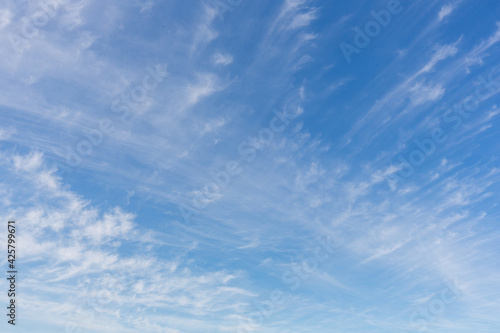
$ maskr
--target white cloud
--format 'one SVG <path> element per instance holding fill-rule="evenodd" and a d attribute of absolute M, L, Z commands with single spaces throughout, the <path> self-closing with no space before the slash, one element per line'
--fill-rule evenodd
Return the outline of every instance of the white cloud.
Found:
<path fill-rule="evenodd" d="M 432 98 L 437 99 L 441 94 L 442 87 L 439 85 L 432 87 L 427 87 L 415 81 L 425 74 L 432 72 L 438 63 L 455 55 L 458 51 L 457 44 L 461 41 L 458 39 L 455 43 L 438 46 L 427 61 L 419 66 L 419 68 L 410 74 L 403 80 L 390 87 L 386 93 L 379 99 L 375 101 L 365 115 L 358 120 L 349 131 L 344 140 L 345 145 L 352 143 L 352 136 L 359 132 L 361 128 L 366 127 L 369 123 L 371 130 L 375 130 L 385 124 L 387 118 L 393 121 L 399 117 L 398 115 L 392 116 L 387 116 L 392 112 L 402 113 L 398 107 L 413 93 L 413 102 L 417 103 L 421 103 Z M 382 112 L 387 117 L 379 117 Z M 378 122 L 379 126 L 374 126 L 374 122 Z"/>
<path fill-rule="evenodd" d="M 317 17 L 317 8 L 309 6 L 309 0 L 286 0 L 274 24 L 278 26 L 280 30 L 294 30 L 302 28 L 310 25 Z"/>
<path fill-rule="evenodd" d="M 233 58 L 232 55 L 228 54 L 223 54 L 218 52 L 213 56 L 213 60 L 216 65 L 228 65 L 232 63 L 233 62 Z"/>
<path fill-rule="evenodd" d="M 446 17 L 452 13 L 456 6 L 452 4 L 446 4 L 448 5 L 444 5 L 440 10 L 438 15 L 439 19 L 440 20 L 441 20 Z"/>
<path fill-rule="evenodd" d="M 127 239 L 129 235 L 135 227 L 132 221 L 136 217 L 132 214 L 123 212 L 118 206 L 113 211 L 104 215 L 102 219 L 86 226 L 79 237 L 85 237 L 97 243 L 117 238 L 123 239 Z"/>
<path fill-rule="evenodd" d="M 296 177 L 295 178 L 295 183 L 299 190 L 303 190 L 304 189 L 308 186 L 317 182 L 318 182 L 325 173 L 325 169 L 324 171 L 317 163 L 313 162 L 310 166 L 308 170 L 304 171 L 299 171 Z"/>
<path fill-rule="evenodd" d="M 33 152 L 28 155 L 24 156 L 20 155 L 13 156 L 14 167 L 15 165 L 16 170 L 21 171 L 25 171 L 29 172 L 34 173 L 38 171 L 42 165 L 43 160 L 43 154 L 40 152 Z"/>
<path fill-rule="evenodd" d="M 199 100 L 223 89 L 216 75 L 209 73 L 201 73 L 197 75 L 197 82 L 189 85 L 186 89 L 186 94 L 187 104 L 190 106 L 196 104 Z"/>
<path fill-rule="evenodd" d="M 348 78 L 339 79 L 327 87 L 325 90 L 328 93 L 332 93 L 345 85 L 349 82 L 352 81 L 352 78 L 348 77 Z"/>
<path fill-rule="evenodd" d="M 0 141 L 3 140 L 8 140 L 14 135 L 17 133 L 16 129 L 12 127 L 8 127 L 10 128 L 0 128 Z"/>
<path fill-rule="evenodd" d="M 192 324 L 188 318 L 213 314 L 233 308 L 240 297 L 255 296 L 250 291 L 232 285 L 233 281 L 239 278 L 239 273 L 217 270 L 200 273 L 193 272 L 184 264 L 182 256 L 168 259 L 157 257 L 154 250 L 148 249 L 146 258 L 142 249 L 146 246 L 153 246 L 141 238 L 148 232 L 136 224 L 134 215 L 118 207 L 103 213 L 66 188 L 50 169 L 46 168 L 42 153 L 35 152 L 27 155 L 17 155 L 10 158 L 12 165 L 4 161 L 0 166 L 5 174 L 10 173 L 13 177 L 3 178 L 15 184 L 21 182 L 23 187 L 11 187 L 15 202 L 21 197 L 24 204 L 14 205 L 16 220 L 23 223 L 23 232 L 18 245 L 23 249 L 25 292 L 30 296 L 24 311 L 27 319 L 64 327 L 87 302 L 94 305 L 86 310 L 94 311 L 95 318 L 92 322 L 84 320 L 77 321 L 82 328 L 104 329 L 104 322 L 111 323 L 119 331 L 128 333 L 126 317 L 146 306 L 155 310 L 131 324 L 136 329 L 153 326 L 165 330 L 172 325 L 156 315 L 167 312 L 180 331 L 191 330 Z M 39 195 L 39 177 L 51 178 L 56 186 L 44 189 L 43 197 Z M 127 242 L 132 253 L 119 251 L 116 246 Z M 216 327 L 218 322 L 205 321 L 207 327 Z M 59 307 L 65 311 L 53 311 L 52 306 Z M 99 303 L 104 294 L 107 303 Z M 113 277 L 113 282 L 105 277 Z"/>
<path fill-rule="evenodd" d="M 202 135 L 215 132 L 226 124 L 226 120 L 222 118 L 219 118 L 215 119 L 206 121 L 200 129 L 199 128 L 199 133 Z"/>
<path fill-rule="evenodd" d="M 63 3 L 63 9 L 61 13 L 60 21 L 67 29 L 72 30 L 85 24 L 85 17 L 84 12 L 92 2 L 92 0 L 80 0 L 76 2 L 71 2 Z"/>
<path fill-rule="evenodd" d="M 154 6 L 154 2 L 152 1 L 147 1 L 139 5 L 141 7 L 140 12 L 141 13 L 142 13 L 150 11 L 153 7 Z"/>
<path fill-rule="evenodd" d="M 5 8 L 1 9 L 0 10 L 0 30 L 2 30 L 10 24 L 13 17 L 13 16 L 12 12 Z"/>
<path fill-rule="evenodd" d="M 296 29 L 301 28 L 308 25 L 317 18 L 317 11 L 316 9 L 312 9 L 308 11 L 307 12 L 298 14 L 293 17 L 292 22 L 289 24 L 288 29 Z"/>
<path fill-rule="evenodd" d="M 476 64 L 483 65 L 484 63 L 483 58 L 489 54 L 485 52 L 500 41 L 500 22 L 496 22 L 497 28 L 494 34 L 487 39 L 482 41 L 462 58 L 460 63 L 456 65 L 459 67 L 466 66 L 466 70 L 470 70 L 467 68 L 471 65 Z"/>
<path fill-rule="evenodd" d="M 483 163 L 476 166 L 492 178 L 486 180 L 472 173 L 435 169 L 436 178 L 406 180 L 389 188 L 384 181 L 399 170 L 390 160 L 393 151 L 384 146 L 384 139 L 396 140 L 399 129 L 417 133 L 418 123 L 393 123 L 409 101 L 412 106 L 441 100 L 454 72 L 446 70 L 452 61 L 443 61 L 458 52 L 457 44 L 416 50 L 408 39 L 408 57 L 397 58 L 397 75 L 378 76 L 356 91 L 354 100 L 345 100 L 351 87 L 347 87 L 323 108 L 311 108 L 311 115 L 290 123 L 285 131 L 276 135 L 268 150 L 258 151 L 257 158 L 220 193 L 206 200 L 214 205 L 194 217 L 195 227 L 179 222 L 175 211 L 179 196 L 212 180 L 205 169 L 238 158 L 237 143 L 265 126 L 274 114 L 256 106 L 278 101 L 307 101 L 308 105 L 353 80 L 317 52 L 323 43 L 310 48 L 312 40 L 323 40 L 323 32 L 296 31 L 309 26 L 321 13 L 309 7 L 312 1 L 286 1 L 276 28 L 257 42 L 261 51 L 249 67 L 220 68 L 233 62 L 231 44 L 207 45 L 218 36 L 212 12 L 204 13 L 195 25 L 176 25 L 158 40 L 128 38 L 134 47 L 148 47 L 158 56 L 175 57 L 176 68 L 155 95 L 150 111 L 128 123 L 116 122 L 117 128 L 69 178 L 85 173 L 96 186 L 120 186 L 112 203 L 88 201 L 69 189 L 45 164 L 41 153 L 1 156 L 0 167 L 4 175 L 0 189 L 2 211 L 24 221 L 21 247 L 26 266 L 24 310 L 31 320 L 63 326 L 78 309 L 78 301 L 92 299 L 106 288 L 113 293 L 111 304 L 99 305 L 95 320 L 81 323 L 84 329 L 112 332 L 205 332 L 236 331 L 229 320 L 244 318 L 251 299 L 260 297 L 268 285 L 258 286 L 230 266 L 265 269 L 262 273 L 276 278 L 292 257 L 316 246 L 311 240 L 315 235 L 341 235 L 345 252 L 324 265 L 306 288 L 323 288 L 325 298 L 344 286 L 338 281 L 347 281 L 353 261 L 366 264 L 355 268 L 358 281 L 372 281 L 366 290 L 361 282 L 349 296 L 351 309 L 342 308 L 342 298 L 334 308 L 309 294 L 305 303 L 299 292 L 285 307 L 286 319 L 278 310 L 264 330 L 279 330 L 278 325 L 299 318 L 313 318 L 324 327 L 339 314 L 384 327 L 393 327 L 377 318 L 377 311 L 355 303 L 368 299 L 390 295 L 419 286 L 427 291 L 444 277 L 458 276 L 469 285 L 480 289 L 476 304 L 486 304 L 476 272 L 488 265 L 480 262 L 484 239 L 476 234 L 478 214 L 469 206 L 483 199 L 485 184 L 498 180 L 498 170 L 490 174 Z M 47 151 L 74 136 L 73 148 L 83 138 L 81 128 L 94 128 L 102 116 L 115 117 L 109 110 L 109 100 L 142 77 L 145 64 L 94 54 L 101 47 L 91 47 L 109 38 L 94 30 L 84 34 L 76 25 L 69 35 L 47 30 L 22 57 L 17 68 L 8 61 L 1 66 L 10 82 L 19 77 L 19 86 L 5 85 L 0 101 L 15 109 L 14 126 L 0 130 L 0 136 L 23 148 L 34 138 Z M 352 149 L 338 148 L 338 140 L 366 109 L 374 113 L 361 124 L 368 139 L 362 143 L 354 137 Z M 207 72 L 215 66 L 232 76 L 237 72 L 254 74 L 228 95 L 218 96 L 228 80 Z M 141 203 L 141 211 L 155 205 L 161 211 L 146 218 L 129 208 L 116 207 L 116 202 Z M 58 86 L 93 98 L 62 105 L 52 102 L 71 96 L 58 90 Z M 290 73 L 291 68 L 312 59 L 328 63 L 307 73 Z M 390 274 L 389 281 L 372 279 L 374 265 L 378 272 Z M 457 180 L 441 192 L 446 177 L 453 172 Z M 294 326 L 297 332 L 321 331 L 305 324 Z M 244 96 L 238 103 L 232 98 L 241 86 Z M 397 319 L 400 309 L 382 309 Z M 92 23 L 84 10 L 79 24 Z M 31 130 L 30 135 L 15 135 L 15 129 Z M 371 132 L 392 134 L 371 140 Z M 395 295 L 397 302 L 404 305 L 407 295 Z M 446 167 L 458 164 L 451 153 Z M 26 122 L 35 117 L 46 127 Z M 144 19 L 135 5 L 132 15 Z M 195 104 L 193 112 L 177 112 Z M 248 116 L 252 109 L 250 123 L 238 116 Z M 468 297 L 462 308 L 470 310 Z M 105 26 L 124 27 L 124 22 Z M 196 52 L 189 54 L 194 39 Z M 429 166 L 440 158 L 426 160 Z M 214 139 L 221 143 L 212 150 Z M 482 227 L 494 223 L 494 216 Z M 462 182 L 471 186 L 455 187 Z M 186 151 L 182 160 L 175 158 Z M 469 251 L 461 252 L 464 243 Z"/>
<path fill-rule="evenodd" d="M 423 82 L 419 82 L 410 88 L 410 96 L 411 102 L 413 106 L 417 106 L 428 102 L 435 101 L 443 96 L 445 89 L 439 84 L 433 85 L 425 85 Z"/>
<path fill-rule="evenodd" d="M 218 11 L 214 8 L 204 4 L 203 9 L 202 17 L 200 19 L 200 23 L 195 26 L 192 32 L 193 38 L 191 45 L 191 52 L 195 52 L 199 48 L 205 46 L 214 40 L 219 36 L 219 32 L 215 30 L 212 26 L 213 22 L 218 15 Z"/>
<path fill-rule="evenodd" d="M 425 64 L 418 73 L 418 75 L 423 73 L 428 72 L 434 69 L 435 65 L 441 61 L 453 56 L 458 52 L 457 44 L 462 40 L 458 39 L 455 43 L 451 44 L 443 45 L 437 48 L 430 60 Z"/>

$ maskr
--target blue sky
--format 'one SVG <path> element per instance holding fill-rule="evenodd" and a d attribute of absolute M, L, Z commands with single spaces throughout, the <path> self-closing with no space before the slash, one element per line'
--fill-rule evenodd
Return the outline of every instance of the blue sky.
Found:
<path fill-rule="evenodd" d="M 181 1 L 5 0 L 0 8 L 0 189 L 1 221 L 16 219 L 18 247 L 18 328 L 1 322 L 3 332 L 321 332 L 338 333 L 499 332 L 499 192 L 500 4 L 494 0 L 411 1 L 229 0 Z M 7 280 L 1 279 L 0 289 L 7 290 Z M 7 228 L 1 228 L 0 237 L 5 241 Z M 0 261 L 6 268 L 6 253 Z"/>

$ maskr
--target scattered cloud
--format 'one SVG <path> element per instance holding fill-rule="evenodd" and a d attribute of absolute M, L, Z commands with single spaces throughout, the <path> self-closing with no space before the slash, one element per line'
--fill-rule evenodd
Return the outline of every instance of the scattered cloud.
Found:
<path fill-rule="evenodd" d="M 417 106 L 428 102 L 432 102 L 438 99 L 443 96 L 444 92 L 444 88 L 439 84 L 433 86 L 431 85 L 426 85 L 423 83 L 419 82 L 410 88 L 410 96 L 411 102 L 413 106 Z"/>
<path fill-rule="evenodd" d="M 451 4 L 447 4 L 443 6 L 442 6 L 440 10 L 438 16 L 440 21 L 441 20 L 448 16 L 453 12 L 456 7 L 456 5 Z"/>
<path fill-rule="evenodd" d="M 20 260 L 23 271 L 21 332 L 70 330 L 72 325 L 91 332 L 235 332 L 245 324 L 255 331 L 323 332 L 328 326 L 347 331 L 375 326 L 382 331 L 415 329 L 414 314 L 433 302 L 450 280 L 462 294 L 428 325 L 428 329 L 473 332 L 499 327 L 498 302 L 498 212 L 499 173 L 497 135 L 500 24 L 492 0 L 473 7 L 478 19 L 471 23 L 465 18 L 474 4 L 457 1 L 430 4 L 416 1 L 402 5 L 405 9 L 347 65 L 337 45 L 353 35 L 346 25 L 364 28 L 383 7 L 363 8 L 355 1 L 342 3 L 305 0 L 282 0 L 263 4 L 241 1 L 133 1 L 126 6 L 121 1 L 63 1 L 56 14 L 30 38 L 23 35 L 23 25 L 41 6 L 8 1 L 0 13 L 0 173 L 0 213 L 3 221 L 17 220 Z M 478 106 L 456 107 L 475 94 L 487 96 Z M 286 300 L 271 311 L 268 304 L 278 289 Z M 168 74 L 159 80 L 157 64 L 168 64 Z M 11 36 L 17 36 L 25 47 L 13 48 Z M 272 313 L 258 318 L 262 306 Z M 0 227 L 0 239 L 5 239 L 6 230 Z M 444 140 L 435 139 L 441 129 Z"/>
<path fill-rule="evenodd" d="M 229 54 L 216 53 L 213 57 L 213 60 L 216 65 L 228 65 L 232 63 L 233 61 L 233 57 Z"/>

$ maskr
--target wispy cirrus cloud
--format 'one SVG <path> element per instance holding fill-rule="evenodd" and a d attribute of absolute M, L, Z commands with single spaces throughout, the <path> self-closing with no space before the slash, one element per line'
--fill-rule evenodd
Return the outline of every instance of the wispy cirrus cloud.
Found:
<path fill-rule="evenodd" d="M 441 8 L 438 14 L 439 21 L 440 20 L 441 20 L 448 16 L 455 10 L 456 6 L 455 4 L 447 4 L 442 7 Z"/>
<path fill-rule="evenodd" d="M 300 0 L 261 2 L 196 1 L 188 5 L 180 1 L 77 2 L 61 8 L 20 53 L 12 49 L 7 33 L 21 34 L 21 19 L 40 8 L 10 1 L 0 15 L 0 54 L 4 60 L 0 65 L 0 169 L 5 176 L 0 183 L 0 204 L 4 220 L 15 217 L 20 226 L 19 245 L 23 269 L 22 299 L 26 332 L 64 330 L 69 323 L 94 332 L 237 332 L 239 325 L 256 325 L 262 307 L 276 288 L 286 293 L 287 299 L 258 325 L 264 331 L 325 332 L 335 326 L 338 330 L 368 332 L 416 329 L 410 318 L 430 305 L 451 280 L 461 296 L 427 324 L 429 329 L 479 332 L 486 327 L 499 327 L 497 307 L 498 264 L 493 260 L 498 251 L 497 204 L 499 176 L 497 137 L 498 117 L 497 75 L 498 31 L 494 0 L 478 6 L 468 2 L 400 2 L 406 8 L 350 67 L 341 65 L 332 45 L 344 39 L 344 25 L 364 27 L 382 8 L 364 8 L 361 2 L 320 2 Z M 85 142 L 95 141 L 100 122 L 107 119 L 115 126 L 79 165 L 64 173 L 54 167 L 64 167 L 69 148 L 75 150 Z M 442 115 L 477 89 L 488 95 L 455 131 L 448 130 L 456 121 Z M 155 64 L 166 64 L 168 71 L 163 81 L 138 104 L 132 97 Z M 397 176 L 403 165 L 397 155 L 420 149 L 426 160 L 406 179 Z M 320 240 L 327 236 L 338 241 L 338 250 L 316 268 L 310 259 Z M 440 126 L 449 138 L 427 155 L 420 146 Z M 206 186 L 207 209 L 180 212 Z M 112 108 L 116 98 L 131 110 L 127 119 Z M 225 184 L 225 172 L 237 161 L 242 170 Z M 289 120 L 281 111 L 298 110 L 298 117 Z M 271 124 L 276 130 L 264 146 L 262 142 Z M 483 18 L 471 24 L 466 15 Z M 480 79 L 490 80 L 490 91 Z"/>

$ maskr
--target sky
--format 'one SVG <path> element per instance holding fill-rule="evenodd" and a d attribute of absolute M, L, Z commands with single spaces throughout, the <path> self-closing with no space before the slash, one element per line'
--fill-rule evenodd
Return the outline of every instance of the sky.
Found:
<path fill-rule="evenodd" d="M 7 322 L 8 279 L 1 279 L 2 332 L 71 333 L 131 332 L 402 333 L 432 332 L 475 333 L 500 331 L 499 197 L 500 187 L 500 107 L 500 3 L 495 0 L 391 0 L 387 1 L 293 0 L 260 1 L 238 0 L 77 0 L 3 0 L 0 7 L 0 208 L 1 267 L 7 276 L 7 221 L 16 220 L 17 309 L 15 327 Z"/>

